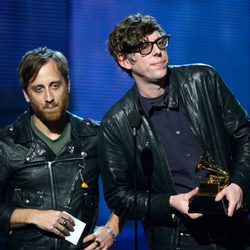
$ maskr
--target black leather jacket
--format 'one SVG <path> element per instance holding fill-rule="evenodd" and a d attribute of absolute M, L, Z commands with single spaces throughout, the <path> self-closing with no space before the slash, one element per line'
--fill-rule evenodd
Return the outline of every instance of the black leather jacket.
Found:
<path fill-rule="evenodd" d="M 49 149 L 47 145 L 34 134 L 30 126 L 30 116 L 29 111 L 21 115 L 16 122 L 0 131 L 0 224 L 1 230 L 6 232 L 7 249 L 28 249 L 32 250 L 45 249 L 61 249 L 74 250 L 83 248 L 80 239 L 78 247 L 72 244 L 32 225 L 9 231 L 10 216 L 15 208 L 31 208 L 45 210 L 58 210 L 65 211 L 78 218 L 87 224 L 84 231 L 84 236 L 92 231 L 95 225 L 97 216 L 98 196 L 98 182 L 99 170 L 97 154 L 98 153 L 97 134 L 97 125 L 88 120 L 83 120 L 69 113 L 68 114 L 71 125 L 71 139 L 57 156 Z M 81 183 L 80 172 L 88 186 L 88 190 L 81 189 Z"/>
<path fill-rule="evenodd" d="M 101 152 L 100 157 L 102 161 L 101 169 L 103 180 L 105 196 L 108 206 L 118 215 L 130 219 L 134 217 L 134 185 L 133 178 L 134 174 L 133 153 L 133 137 L 128 117 L 132 110 L 137 109 L 141 113 L 142 121 L 137 131 L 136 147 L 137 173 L 137 218 L 145 220 L 145 224 L 158 225 L 158 231 L 156 239 L 160 246 L 168 246 L 172 242 L 176 240 L 175 233 L 166 235 L 173 222 L 173 212 L 168 203 L 169 196 L 175 194 L 175 190 L 166 157 L 157 135 L 151 123 L 144 115 L 139 104 L 137 88 L 133 86 L 106 114 L 101 124 L 100 148 Z M 237 183 L 246 193 L 250 180 L 250 122 L 246 113 L 213 68 L 207 65 L 185 65 L 169 67 L 170 81 L 169 107 L 180 107 L 187 117 L 193 132 L 204 150 L 208 150 L 218 166 L 230 172 L 232 182 Z M 147 147 L 151 149 L 153 154 L 153 167 L 149 182 L 141 163 L 142 151 Z M 150 239 L 149 232 L 146 225 L 146 232 Z"/>

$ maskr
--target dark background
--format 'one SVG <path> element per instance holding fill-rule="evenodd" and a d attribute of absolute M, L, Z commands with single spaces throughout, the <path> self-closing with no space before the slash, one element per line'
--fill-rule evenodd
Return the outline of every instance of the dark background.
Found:
<path fill-rule="evenodd" d="M 250 23 L 250 0 L 244 0 L 182 0 L 178 1 L 170 0 L 141 1 L 137 0 L 52 0 L 0 0 L 0 128 L 13 121 L 27 106 L 23 98 L 17 77 L 16 70 L 22 55 L 28 50 L 43 46 L 62 51 L 68 58 L 71 71 L 71 82 L 72 88 L 70 102 L 70 110 L 79 116 L 90 117 L 99 121 L 111 105 L 119 99 L 133 83 L 131 79 L 116 66 L 106 49 L 106 41 L 111 30 L 124 16 L 137 13 L 153 15 L 161 24 L 167 33 L 171 34 L 170 45 L 168 49 L 170 64 L 204 63 L 211 64 L 221 75 L 244 107 L 249 113 L 250 107 L 250 47 L 249 43 Z M 133 222 L 128 222 L 118 240 L 112 249 L 133 249 Z M 98 224 L 104 224 L 109 213 L 102 196 Z M 141 226 L 139 224 L 139 249 L 147 249 Z"/>

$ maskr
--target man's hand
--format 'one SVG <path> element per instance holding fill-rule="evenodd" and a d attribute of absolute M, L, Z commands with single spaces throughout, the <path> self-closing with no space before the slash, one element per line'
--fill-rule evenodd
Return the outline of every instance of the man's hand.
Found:
<path fill-rule="evenodd" d="M 169 199 L 170 206 L 178 211 L 184 215 L 185 215 L 191 218 L 192 219 L 196 219 L 202 216 L 204 214 L 196 213 L 190 213 L 188 212 L 189 208 L 189 203 L 191 198 L 197 194 L 199 190 L 200 189 L 196 188 L 191 191 L 190 192 L 176 195 L 170 196 L 170 201 Z"/>
<path fill-rule="evenodd" d="M 68 236 L 70 231 L 74 231 L 74 222 L 72 218 L 68 215 L 62 212 L 63 211 L 47 210 L 24 209 L 16 209 L 13 213 L 11 217 L 11 228 L 15 228 L 24 226 L 28 224 L 33 224 L 40 228 L 44 230 L 55 234 L 63 238 L 66 236 Z"/>
<path fill-rule="evenodd" d="M 114 241 L 114 240 L 111 234 L 107 230 L 104 226 L 102 226 L 97 228 L 94 233 L 87 236 L 83 239 L 83 241 L 84 243 L 91 242 L 86 249 L 85 247 L 84 250 L 91 250 L 95 249 L 100 250 L 102 249 L 105 250 L 109 249 L 112 245 Z"/>
<path fill-rule="evenodd" d="M 231 183 L 231 184 L 220 191 L 217 195 L 215 199 L 215 201 L 221 201 L 224 197 L 228 202 L 228 207 L 227 214 L 229 217 L 233 216 L 234 212 L 243 206 L 243 192 L 241 188 L 237 184 L 233 183 Z"/>

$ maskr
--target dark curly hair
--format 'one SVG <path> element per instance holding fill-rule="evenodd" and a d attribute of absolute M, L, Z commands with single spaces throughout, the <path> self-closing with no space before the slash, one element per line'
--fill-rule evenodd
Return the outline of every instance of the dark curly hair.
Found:
<path fill-rule="evenodd" d="M 20 82 L 23 89 L 26 90 L 30 82 L 31 82 L 36 78 L 38 73 L 42 66 L 44 66 L 49 60 L 53 60 L 56 64 L 59 70 L 67 83 L 69 79 L 69 72 L 68 63 L 66 58 L 61 52 L 57 51 L 55 51 L 46 47 L 40 47 L 33 50 L 26 52 L 25 54 L 22 58 L 20 63 L 18 67 L 18 77 Z"/>
<path fill-rule="evenodd" d="M 139 13 L 134 15 L 130 15 L 126 17 L 117 25 L 115 27 L 110 34 L 107 43 L 109 51 L 111 55 L 115 60 L 119 66 L 117 56 L 121 54 L 130 59 L 128 54 L 125 49 L 133 47 L 146 40 L 146 37 L 156 31 L 159 31 L 163 35 L 167 34 L 158 23 L 154 17 L 148 15 L 144 15 L 144 16 Z M 131 71 L 121 68 L 125 71 L 131 76 Z"/>

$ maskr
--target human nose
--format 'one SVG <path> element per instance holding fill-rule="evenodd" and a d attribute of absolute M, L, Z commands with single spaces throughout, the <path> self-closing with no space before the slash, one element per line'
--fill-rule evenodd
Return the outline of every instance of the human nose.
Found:
<path fill-rule="evenodd" d="M 52 102 L 54 99 L 54 97 L 52 93 L 48 88 L 45 92 L 45 101 L 48 102 Z"/>

